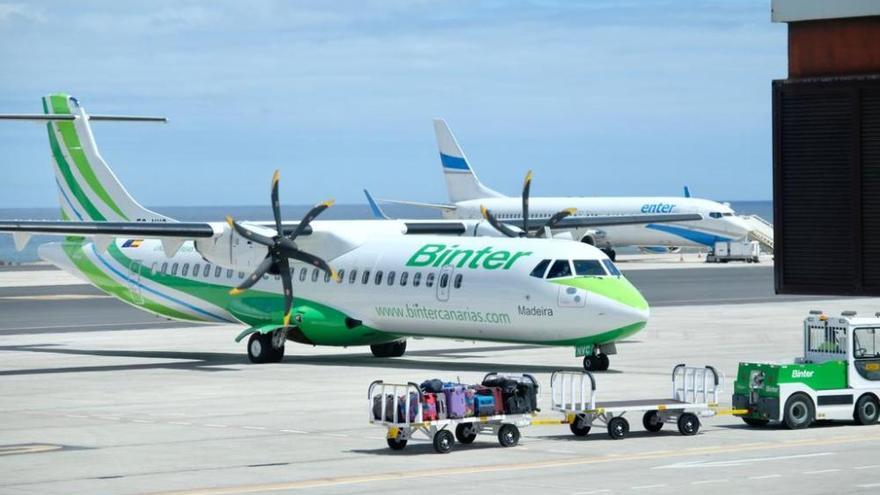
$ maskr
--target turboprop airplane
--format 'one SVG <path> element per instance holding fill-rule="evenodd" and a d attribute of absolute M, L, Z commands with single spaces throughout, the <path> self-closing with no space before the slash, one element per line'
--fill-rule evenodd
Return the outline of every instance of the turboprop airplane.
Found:
<path fill-rule="evenodd" d="M 563 209 L 573 208 L 571 215 L 555 227 L 553 231 L 567 231 L 574 239 L 601 248 L 613 261 L 616 256 L 615 247 L 627 246 L 678 247 L 686 246 L 691 247 L 712 248 L 717 241 L 738 240 L 749 236 L 752 228 L 727 205 L 703 199 L 689 197 L 534 197 L 529 201 L 526 189 L 522 198 L 508 197 L 483 185 L 478 178 L 445 121 L 436 118 L 434 127 L 450 203 L 442 204 L 383 199 L 378 201 L 438 209 L 445 219 L 472 219 L 484 217 L 485 209 L 493 213 L 500 222 L 519 229 L 523 228 L 524 218 L 548 219 Z M 679 221 L 658 222 L 646 216 L 642 222 L 612 225 L 589 225 L 591 216 L 620 217 L 635 217 L 652 214 L 690 214 L 692 218 Z"/>
<path fill-rule="evenodd" d="M 644 298 L 605 255 L 592 246 L 567 240 L 491 237 L 492 226 L 484 221 L 315 220 L 332 202 L 315 205 L 300 222 L 283 222 L 278 194 L 279 174 L 272 177 L 272 222 L 180 222 L 142 207 L 125 189 L 98 152 L 89 121 L 164 121 L 154 117 L 88 115 L 75 98 L 58 94 L 43 98 L 43 115 L 5 115 L 0 118 L 46 122 L 63 221 L 0 221 L 0 232 L 10 232 L 20 250 L 34 233 L 64 236 L 62 241 L 40 245 L 39 256 L 132 306 L 165 318 L 187 321 L 244 325 L 237 342 L 248 336 L 247 354 L 255 364 L 282 360 L 286 341 L 315 345 L 342 346 L 369 345 L 375 357 L 402 357 L 408 337 L 417 336 L 494 341 L 574 347 L 586 370 L 606 370 L 616 342 L 644 328 L 650 311 Z M 550 231 L 550 219 L 533 231 L 525 229 L 528 238 Z M 596 221 L 615 220 L 595 216 Z"/>

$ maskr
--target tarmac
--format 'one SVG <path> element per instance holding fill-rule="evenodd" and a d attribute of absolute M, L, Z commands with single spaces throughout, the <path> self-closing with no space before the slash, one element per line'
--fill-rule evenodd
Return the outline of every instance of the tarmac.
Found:
<path fill-rule="evenodd" d="M 371 381 L 404 382 L 434 378 L 479 382 L 486 371 L 532 372 L 542 384 L 539 400 L 543 418 L 561 418 L 549 410 L 549 376 L 556 369 L 580 370 L 572 349 L 431 339 L 411 340 L 404 358 L 374 359 L 367 349 L 314 348 L 290 344 L 282 364 L 249 365 L 243 345 L 234 343 L 237 326 L 188 326 L 159 319 L 130 308 L 86 286 L 28 285 L 0 289 L 0 494 L 139 493 L 224 494 L 247 493 L 455 493 L 480 492 L 585 494 L 600 493 L 739 493 L 750 491 L 781 493 L 875 493 L 880 486 L 880 426 L 823 425 L 793 432 L 776 426 L 752 429 L 733 416 L 705 418 L 699 435 L 684 438 L 669 424 L 658 435 L 643 432 L 639 416 L 629 417 L 632 431 L 627 439 L 615 442 L 599 426 L 586 438 L 573 437 L 565 424 L 523 428 L 520 446 L 502 449 L 495 438 L 481 437 L 471 446 L 456 445 L 450 455 L 435 454 L 428 441 L 413 441 L 400 453 L 386 448 L 383 429 L 368 424 L 367 387 Z M 802 352 L 802 319 L 811 308 L 833 314 L 849 309 L 871 314 L 880 307 L 876 299 L 791 298 L 772 296 L 772 274 L 767 266 L 686 269 L 649 269 L 627 273 L 653 303 L 649 327 L 620 345 L 608 372 L 596 373 L 599 399 L 620 400 L 671 394 L 671 369 L 678 363 L 715 366 L 727 376 L 720 402 L 728 406 L 737 363 L 742 360 L 791 360 Z M 728 292 L 714 292 L 721 282 L 727 283 Z"/>

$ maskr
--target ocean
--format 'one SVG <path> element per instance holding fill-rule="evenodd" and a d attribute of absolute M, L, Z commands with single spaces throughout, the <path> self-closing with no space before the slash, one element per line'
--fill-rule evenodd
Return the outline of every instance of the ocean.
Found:
<path fill-rule="evenodd" d="M 163 207 L 148 207 L 148 208 L 181 221 L 223 221 L 227 214 L 241 220 L 271 220 L 271 212 L 268 206 L 207 206 L 185 207 L 173 206 Z M 0 234 L 0 264 L 15 264 L 39 261 L 37 246 L 44 242 L 50 242 L 58 237 L 48 236 L 34 236 L 22 252 L 16 251 L 11 235 Z M 0 208 L 0 219 L 35 220 L 59 220 L 59 208 Z M 344 204 L 334 206 L 323 213 L 320 219 L 368 219 L 373 217 L 368 205 Z M 411 218 L 416 219 L 439 218 L 439 213 L 428 209 L 398 205 L 382 205 L 387 214 L 393 218 Z M 772 201 L 728 201 L 737 213 L 758 215 L 772 222 Z M 293 220 L 300 219 L 312 205 L 284 205 L 282 209 L 285 219 Z"/>

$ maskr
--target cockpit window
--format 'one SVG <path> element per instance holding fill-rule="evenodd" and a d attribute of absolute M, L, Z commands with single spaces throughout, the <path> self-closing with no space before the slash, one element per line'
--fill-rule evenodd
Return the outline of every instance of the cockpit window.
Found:
<path fill-rule="evenodd" d="M 722 214 L 724 217 L 728 217 L 733 216 L 733 213 L 731 212 L 725 212 Z"/>
<path fill-rule="evenodd" d="M 570 276 L 572 275 L 570 264 L 568 260 L 557 260 L 553 262 L 553 263 L 547 275 L 548 279 L 558 278 Z"/>
<path fill-rule="evenodd" d="M 543 278 L 550 261 L 549 259 L 544 259 L 538 263 L 532 271 L 530 275 L 537 278 Z"/>
<path fill-rule="evenodd" d="M 710 212 L 709 215 L 712 218 L 720 218 L 722 217 L 722 213 L 720 212 Z"/>
<path fill-rule="evenodd" d="M 607 274 L 598 260 L 573 260 L 575 274 L 579 276 L 603 276 Z"/>
<path fill-rule="evenodd" d="M 601 261 L 610 274 L 614 276 L 621 276 L 621 272 L 619 270 L 610 259 L 605 259 Z"/>

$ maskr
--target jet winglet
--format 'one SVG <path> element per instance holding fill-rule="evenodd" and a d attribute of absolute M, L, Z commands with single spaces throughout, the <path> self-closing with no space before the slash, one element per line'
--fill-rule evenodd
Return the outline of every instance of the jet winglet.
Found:
<path fill-rule="evenodd" d="M 369 206 L 371 210 L 374 217 L 378 219 L 391 219 L 381 208 L 372 196 L 367 189 L 362 189 L 365 195 Z"/>

